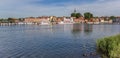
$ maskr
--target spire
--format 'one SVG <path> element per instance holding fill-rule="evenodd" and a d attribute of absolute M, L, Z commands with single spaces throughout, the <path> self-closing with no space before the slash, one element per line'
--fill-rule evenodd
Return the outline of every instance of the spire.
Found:
<path fill-rule="evenodd" d="M 76 13 L 76 9 L 74 9 L 74 13 Z"/>

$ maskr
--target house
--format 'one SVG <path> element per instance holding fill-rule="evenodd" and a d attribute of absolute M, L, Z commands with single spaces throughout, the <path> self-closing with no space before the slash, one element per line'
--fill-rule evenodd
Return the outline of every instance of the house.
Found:
<path fill-rule="evenodd" d="M 51 24 L 57 24 L 57 17 L 55 16 L 50 16 L 50 19 L 49 20 Z"/>
<path fill-rule="evenodd" d="M 49 22 L 50 18 L 46 16 L 41 16 L 43 17 L 38 17 L 36 18 L 40 19 L 40 24 L 43 25 L 49 25 L 50 24 L 50 20 Z"/>
<path fill-rule="evenodd" d="M 45 25 L 51 23 L 49 21 L 49 17 L 45 16 L 41 16 L 43 17 L 28 17 L 24 19 L 24 23 L 27 24 L 38 24 Z"/>
<path fill-rule="evenodd" d="M 100 18 L 100 22 L 103 23 L 104 23 L 105 19 L 104 21 L 104 18 Z"/>
<path fill-rule="evenodd" d="M 64 17 L 57 17 L 56 23 L 59 24 L 64 24 Z"/>
<path fill-rule="evenodd" d="M 41 20 L 39 18 L 33 17 L 28 17 L 24 19 L 24 23 L 27 24 L 35 24 L 40 23 Z"/>
<path fill-rule="evenodd" d="M 74 22 L 77 23 L 85 23 L 85 21 L 84 17 L 80 17 L 78 18 L 74 18 Z"/>
<path fill-rule="evenodd" d="M 116 17 L 116 19 L 114 19 L 114 23 L 120 23 L 120 17 L 118 17 L 120 16 Z"/>
<path fill-rule="evenodd" d="M 113 20 L 109 20 L 108 24 L 109 23 L 113 23 Z"/>
<path fill-rule="evenodd" d="M 100 19 L 98 18 L 93 18 L 92 20 L 93 24 L 99 24 L 100 23 Z"/>
<path fill-rule="evenodd" d="M 64 17 L 64 23 L 66 24 L 70 24 L 74 22 L 72 17 Z"/>

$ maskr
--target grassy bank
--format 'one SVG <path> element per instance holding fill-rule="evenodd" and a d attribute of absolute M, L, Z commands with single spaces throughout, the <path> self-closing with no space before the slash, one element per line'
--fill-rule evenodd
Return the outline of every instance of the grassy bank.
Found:
<path fill-rule="evenodd" d="M 116 35 L 108 37 L 102 38 L 97 40 L 97 48 L 100 53 L 101 53 L 103 58 L 120 58 L 120 34 L 118 35 Z"/>

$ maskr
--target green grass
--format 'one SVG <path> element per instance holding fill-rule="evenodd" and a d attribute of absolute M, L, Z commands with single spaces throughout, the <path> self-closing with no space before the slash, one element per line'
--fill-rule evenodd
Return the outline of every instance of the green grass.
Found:
<path fill-rule="evenodd" d="M 103 38 L 97 40 L 97 50 L 101 53 L 103 58 L 120 58 L 120 34 L 117 35 Z"/>

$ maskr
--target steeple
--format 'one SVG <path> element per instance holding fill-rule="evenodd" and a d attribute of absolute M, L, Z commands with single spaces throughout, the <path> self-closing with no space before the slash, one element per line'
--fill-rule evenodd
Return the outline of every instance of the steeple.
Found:
<path fill-rule="evenodd" d="M 76 13 L 76 9 L 74 9 L 74 13 Z"/>

